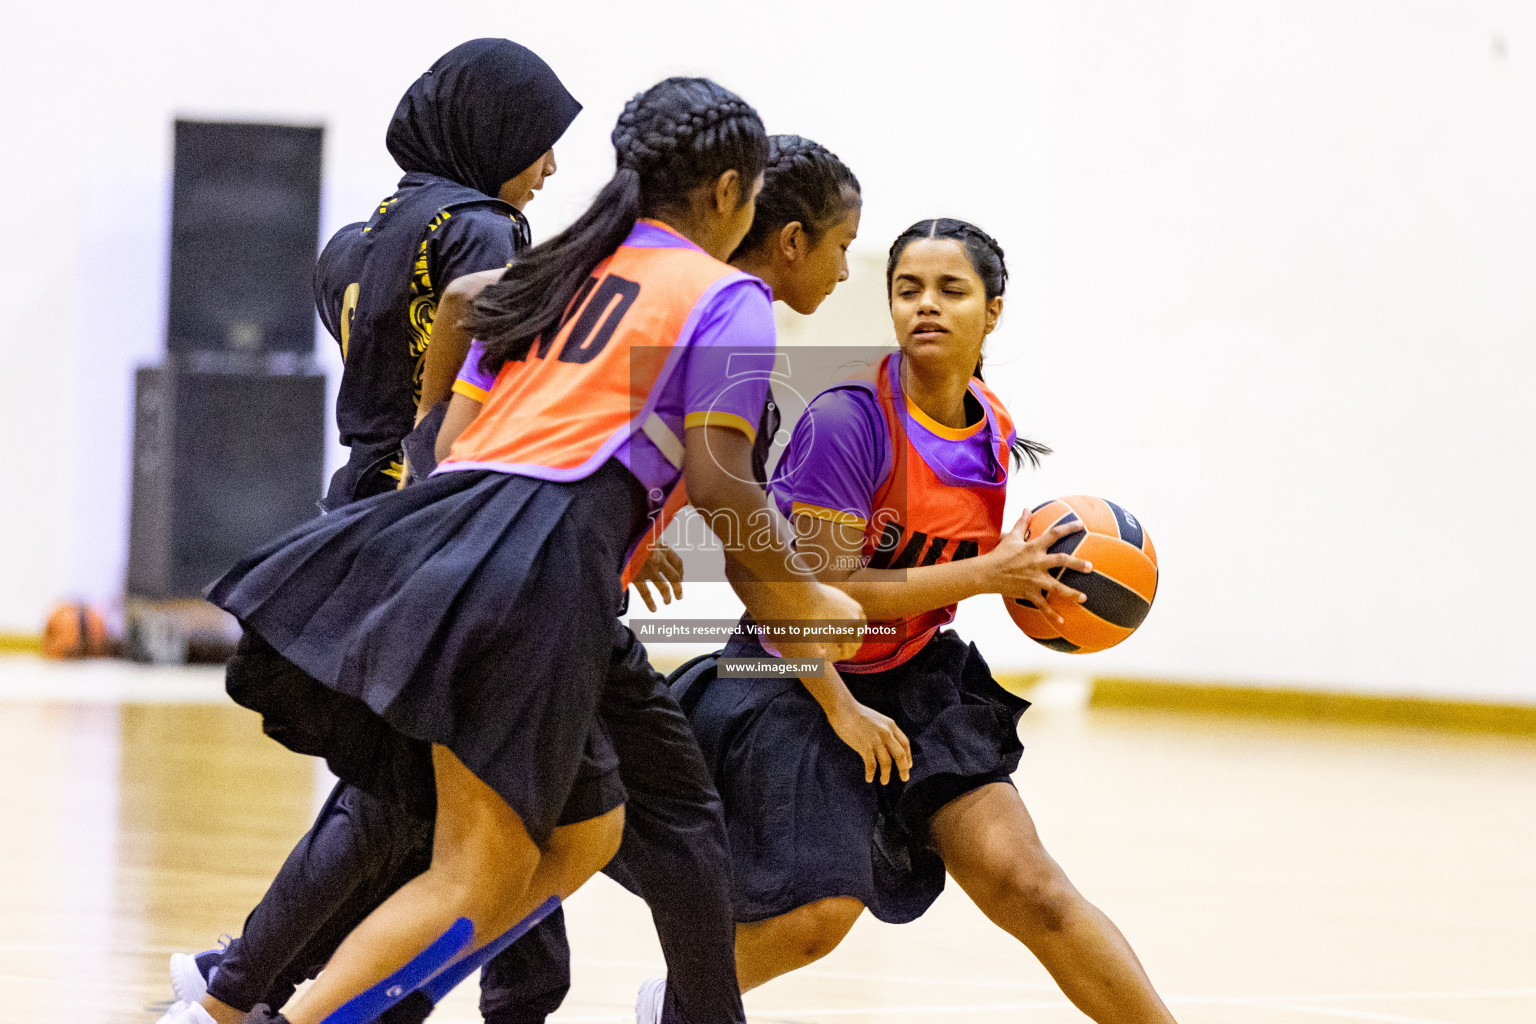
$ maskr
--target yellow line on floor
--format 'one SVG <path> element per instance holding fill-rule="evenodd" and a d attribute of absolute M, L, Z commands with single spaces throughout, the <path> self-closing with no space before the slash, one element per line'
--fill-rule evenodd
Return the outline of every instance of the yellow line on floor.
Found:
<path fill-rule="evenodd" d="M 1185 682 L 1119 677 L 1094 678 L 1090 705 L 1094 707 L 1141 708 L 1215 714 L 1387 724 L 1536 736 L 1536 705 L 1495 704 L 1422 697 L 1375 695 Z"/>
<path fill-rule="evenodd" d="M 0 632 L 0 653 L 37 653 L 41 652 L 43 644 L 42 634 L 32 634 Z"/>

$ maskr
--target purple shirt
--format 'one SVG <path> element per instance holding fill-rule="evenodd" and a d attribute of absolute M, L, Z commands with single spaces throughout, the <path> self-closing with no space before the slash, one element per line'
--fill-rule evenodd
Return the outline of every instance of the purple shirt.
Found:
<path fill-rule="evenodd" d="M 769 490 L 781 513 L 788 516 L 797 511 L 846 522 L 867 523 L 874 515 L 874 495 L 892 471 L 891 437 L 877 398 L 863 387 L 841 385 L 820 393 L 811 403 L 795 427 L 789 444 L 774 473 Z M 997 481 L 997 440 L 985 416 L 968 428 L 948 428 L 929 418 L 898 390 L 894 394 L 903 409 L 903 426 L 918 454 L 946 484 L 988 486 Z"/>
<path fill-rule="evenodd" d="M 768 287 L 758 279 L 744 274 L 726 281 L 700 302 L 690 335 L 677 340 L 684 348 L 679 365 L 653 397 L 655 415 L 680 440 L 688 427 L 708 425 L 730 427 L 754 438 L 762 413 L 774 360 L 776 333 Z M 647 488 L 654 511 L 678 477 L 680 471 L 645 432 L 633 432 L 613 453 Z M 483 403 L 495 380 L 479 368 L 484 346 L 477 340 L 473 342 L 452 390 Z M 639 221 L 623 245 L 650 248 L 699 248 L 671 231 Z M 506 469 L 490 463 L 457 462 L 445 465 L 442 469 Z"/>

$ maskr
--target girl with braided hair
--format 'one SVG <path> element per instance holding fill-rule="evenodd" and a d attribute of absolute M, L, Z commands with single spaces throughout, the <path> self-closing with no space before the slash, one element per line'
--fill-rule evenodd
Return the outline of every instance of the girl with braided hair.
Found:
<path fill-rule="evenodd" d="M 855 175 L 836 155 L 818 143 L 796 134 L 771 135 L 768 158 L 751 228 L 730 258 L 731 265 L 760 279 L 775 298 L 802 315 L 811 315 L 848 275 L 847 250 L 857 236 L 862 204 L 861 188 Z M 438 458 L 444 458 L 461 432 L 478 414 L 496 378 L 481 367 L 486 347 L 479 341 L 472 343 L 457 379 L 453 382 L 451 402 L 436 441 Z M 679 570 L 664 571 L 664 563 L 676 560 L 664 557 L 640 567 L 632 581 L 652 612 L 657 609 L 648 587 L 654 585 L 666 601 L 681 588 Z M 767 449 L 780 424 L 776 407 L 770 399 L 765 406 L 754 450 L 754 473 L 765 483 Z M 495 269 L 461 279 L 465 290 L 478 294 L 504 274 Z"/>
<path fill-rule="evenodd" d="M 1123 936 L 1072 884 L 1045 850 L 1011 778 L 1023 752 L 1015 728 L 1028 703 L 1000 687 L 975 647 L 944 628 L 961 598 L 992 593 L 1029 597 L 1042 609 L 1084 597 L 1051 574 L 1063 567 L 1089 573 L 1087 561 L 1049 549 L 1080 522 L 1028 538 L 1026 516 L 1005 533 L 1002 518 L 1010 462 L 1035 462 L 1050 449 L 1018 437 L 1006 409 L 981 379 L 981 348 L 1000 318 L 1007 275 L 1001 246 L 982 230 L 961 220 L 918 221 L 892 244 L 887 267 L 888 299 L 899 348 L 866 373 L 818 394 L 797 425 L 770 482 L 770 496 L 795 526 L 798 550 L 870 615 L 871 633 L 841 669 L 839 686 L 813 690 L 792 678 L 716 678 L 707 660 L 680 673 L 672 691 L 690 718 L 725 805 L 732 857 L 738 979 L 744 991 L 823 956 L 838 944 L 866 907 L 887 923 L 911 922 L 927 910 L 951 875 L 989 917 L 1035 953 L 1075 1005 L 1100 1024 L 1171 1024 L 1172 1019 Z M 893 732 L 912 753 L 905 764 L 869 758 L 856 737 L 873 722 Z M 731 659 L 772 657 L 751 630 L 742 630 L 722 652 Z"/>
<path fill-rule="evenodd" d="M 618 169 L 587 211 L 562 233 L 533 249 L 480 297 L 471 324 L 497 377 L 482 411 L 432 476 L 415 486 L 365 499 L 289 533 L 242 562 L 210 589 L 210 600 L 239 617 L 247 630 L 227 675 L 232 697 L 263 714 L 266 732 L 298 751 L 323 754 L 342 778 L 394 801 L 420 803 L 423 786 L 436 811 L 431 865 L 353 929 L 314 985 L 284 1010 L 292 1024 L 317 1024 L 345 1004 L 375 1013 L 429 979 L 416 975 L 425 955 L 484 948 L 539 907 L 568 896 L 615 853 L 623 825 L 623 795 L 595 708 L 609 664 L 625 560 L 682 480 L 734 559 L 762 584 L 745 596 L 754 616 L 862 621 L 858 604 L 800 569 L 785 538 L 756 534 L 747 546 L 738 527 L 767 513 L 764 493 L 750 483 L 752 442 L 764 391 L 727 378 L 727 362 L 766 380 L 775 352 L 769 296 L 761 282 L 725 264 L 750 226 L 768 146 L 761 120 L 743 100 L 706 78 L 662 81 L 629 102 L 613 133 Z M 589 784 L 584 819 L 566 824 L 584 749 L 608 770 Z M 854 644 L 805 643 L 786 653 L 841 658 Z"/>
<path fill-rule="evenodd" d="M 650 979 L 642 987 L 636 1007 L 637 1024 L 656 1024 L 680 1018 L 726 1022 L 721 987 L 726 984 L 739 1020 L 739 997 L 731 950 L 725 834 L 712 781 L 687 721 L 663 686 L 643 701 L 624 701 L 623 694 L 634 689 L 610 682 L 600 704 L 600 717 L 618 750 L 621 780 L 628 794 L 623 846 L 605 871 L 648 902 L 669 965 L 678 965 L 667 979 Z M 858 180 L 827 148 L 796 135 L 772 135 L 752 228 L 731 256 L 730 264 L 759 278 L 776 298 L 802 314 L 811 314 L 848 274 L 846 252 L 857 233 L 861 202 Z M 440 456 L 445 456 L 462 429 L 477 416 L 495 383 L 480 367 L 485 345 L 475 341 L 454 385 L 448 413 L 438 440 Z M 656 608 L 647 587 L 655 585 L 665 602 L 681 592 L 681 562 L 662 544 L 630 579 L 649 607 Z M 765 485 L 769 448 L 779 429 L 779 413 L 768 389 L 752 450 L 752 478 Z M 615 663 L 650 670 L 645 648 L 626 627 L 615 647 Z M 677 827 L 689 822 L 687 847 L 663 840 L 661 823 Z M 544 967 L 550 982 L 522 989 L 559 989 L 553 969 Z M 697 822 L 706 804 L 713 827 L 707 830 Z M 706 869 L 719 864 L 719 893 Z M 483 288 L 501 275 L 477 275 Z M 720 921 L 717 933 L 709 914 L 717 908 Z M 537 971 L 537 959 L 526 955 L 522 961 Z M 675 567 L 668 573 L 656 568 L 669 560 Z M 671 765 L 655 754 L 658 749 L 670 755 Z M 682 876 L 691 880 L 686 888 L 674 884 Z M 651 756 L 630 753 L 643 745 Z M 488 988 L 482 980 L 482 1006 Z"/>
<path fill-rule="evenodd" d="M 846 251 L 857 235 L 862 202 L 860 185 L 850 169 L 824 146 L 798 135 L 786 134 L 771 136 L 768 164 L 752 227 L 731 258 L 731 264 L 768 282 L 775 297 L 803 316 L 812 314 L 838 283 L 848 278 Z"/>

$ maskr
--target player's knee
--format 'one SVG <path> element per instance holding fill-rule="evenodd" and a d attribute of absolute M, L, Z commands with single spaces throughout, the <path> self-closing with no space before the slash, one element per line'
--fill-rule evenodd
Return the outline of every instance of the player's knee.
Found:
<path fill-rule="evenodd" d="M 1004 872 L 996 881 L 996 900 L 1012 908 L 1026 926 L 1034 930 L 1053 932 L 1061 931 L 1080 897 L 1061 871 L 1052 865 L 1048 868 L 1020 868 Z"/>
<path fill-rule="evenodd" d="M 814 962 L 825 956 L 838 946 L 862 912 L 864 906 L 858 901 L 848 897 L 833 897 L 802 906 L 791 912 L 795 917 L 795 929 L 797 957 L 804 963 Z"/>
<path fill-rule="evenodd" d="M 456 874 L 447 880 L 445 899 L 481 926 L 493 926 L 501 924 L 508 908 L 516 904 L 525 891 L 531 871 L 514 873 L 487 866 L 486 870 L 476 873 Z"/>
<path fill-rule="evenodd" d="M 445 899 L 460 907 L 477 921 L 520 898 L 539 860 L 537 848 L 529 844 L 525 848 L 513 848 L 499 837 L 487 834 L 464 837 L 449 851 L 441 851 L 433 858 L 431 872 Z"/>

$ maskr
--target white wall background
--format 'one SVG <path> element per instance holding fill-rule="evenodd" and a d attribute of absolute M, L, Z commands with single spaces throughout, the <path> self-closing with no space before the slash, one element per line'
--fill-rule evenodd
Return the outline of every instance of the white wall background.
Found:
<path fill-rule="evenodd" d="M 1007 0 L 959 5 L 791 0 L 759 8 L 682 0 L 527 5 L 485 2 L 420 4 L 273 0 L 256 7 L 157 0 L 142 4 L 33 4 L 8 11 L 3 49 L 9 99 L 0 109 L 6 171 L 8 328 L 3 335 L 10 444 L 0 509 L 0 630 L 36 631 L 49 602 L 68 593 L 103 599 L 119 590 L 125 561 L 132 366 L 155 359 L 163 344 L 171 120 L 178 115 L 326 123 L 324 232 L 361 216 L 398 176 L 381 142 L 400 91 L 444 49 L 474 35 L 510 35 L 540 51 L 587 107 L 557 151 L 562 169 L 529 211 L 540 235 L 570 220 L 612 169 L 606 134 L 626 97 L 665 73 L 710 73 L 757 104 L 771 130 L 807 133 L 839 151 L 865 182 L 861 272 L 912 219 L 943 214 L 975 219 L 1007 246 L 1013 276 L 1004 328 L 993 339 L 990 375 L 1027 433 L 1057 448 L 1045 471 L 1021 478 L 1016 506 L 1058 493 L 1101 493 L 1136 511 L 1154 533 L 1164 572 L 1156 610 L 1131 642 L 1086 660 L 1055 655 L 1016 638 L 991 599 L 972 601 L 960 620 L 999 665 L 1536 701 L 1536 655 L 1528 643 L 1536 572 L 1536 399 L 1536 8 L 1509 0 Z M 883 337 L 879 284 L 865 271 L 804 334 Z"/>

